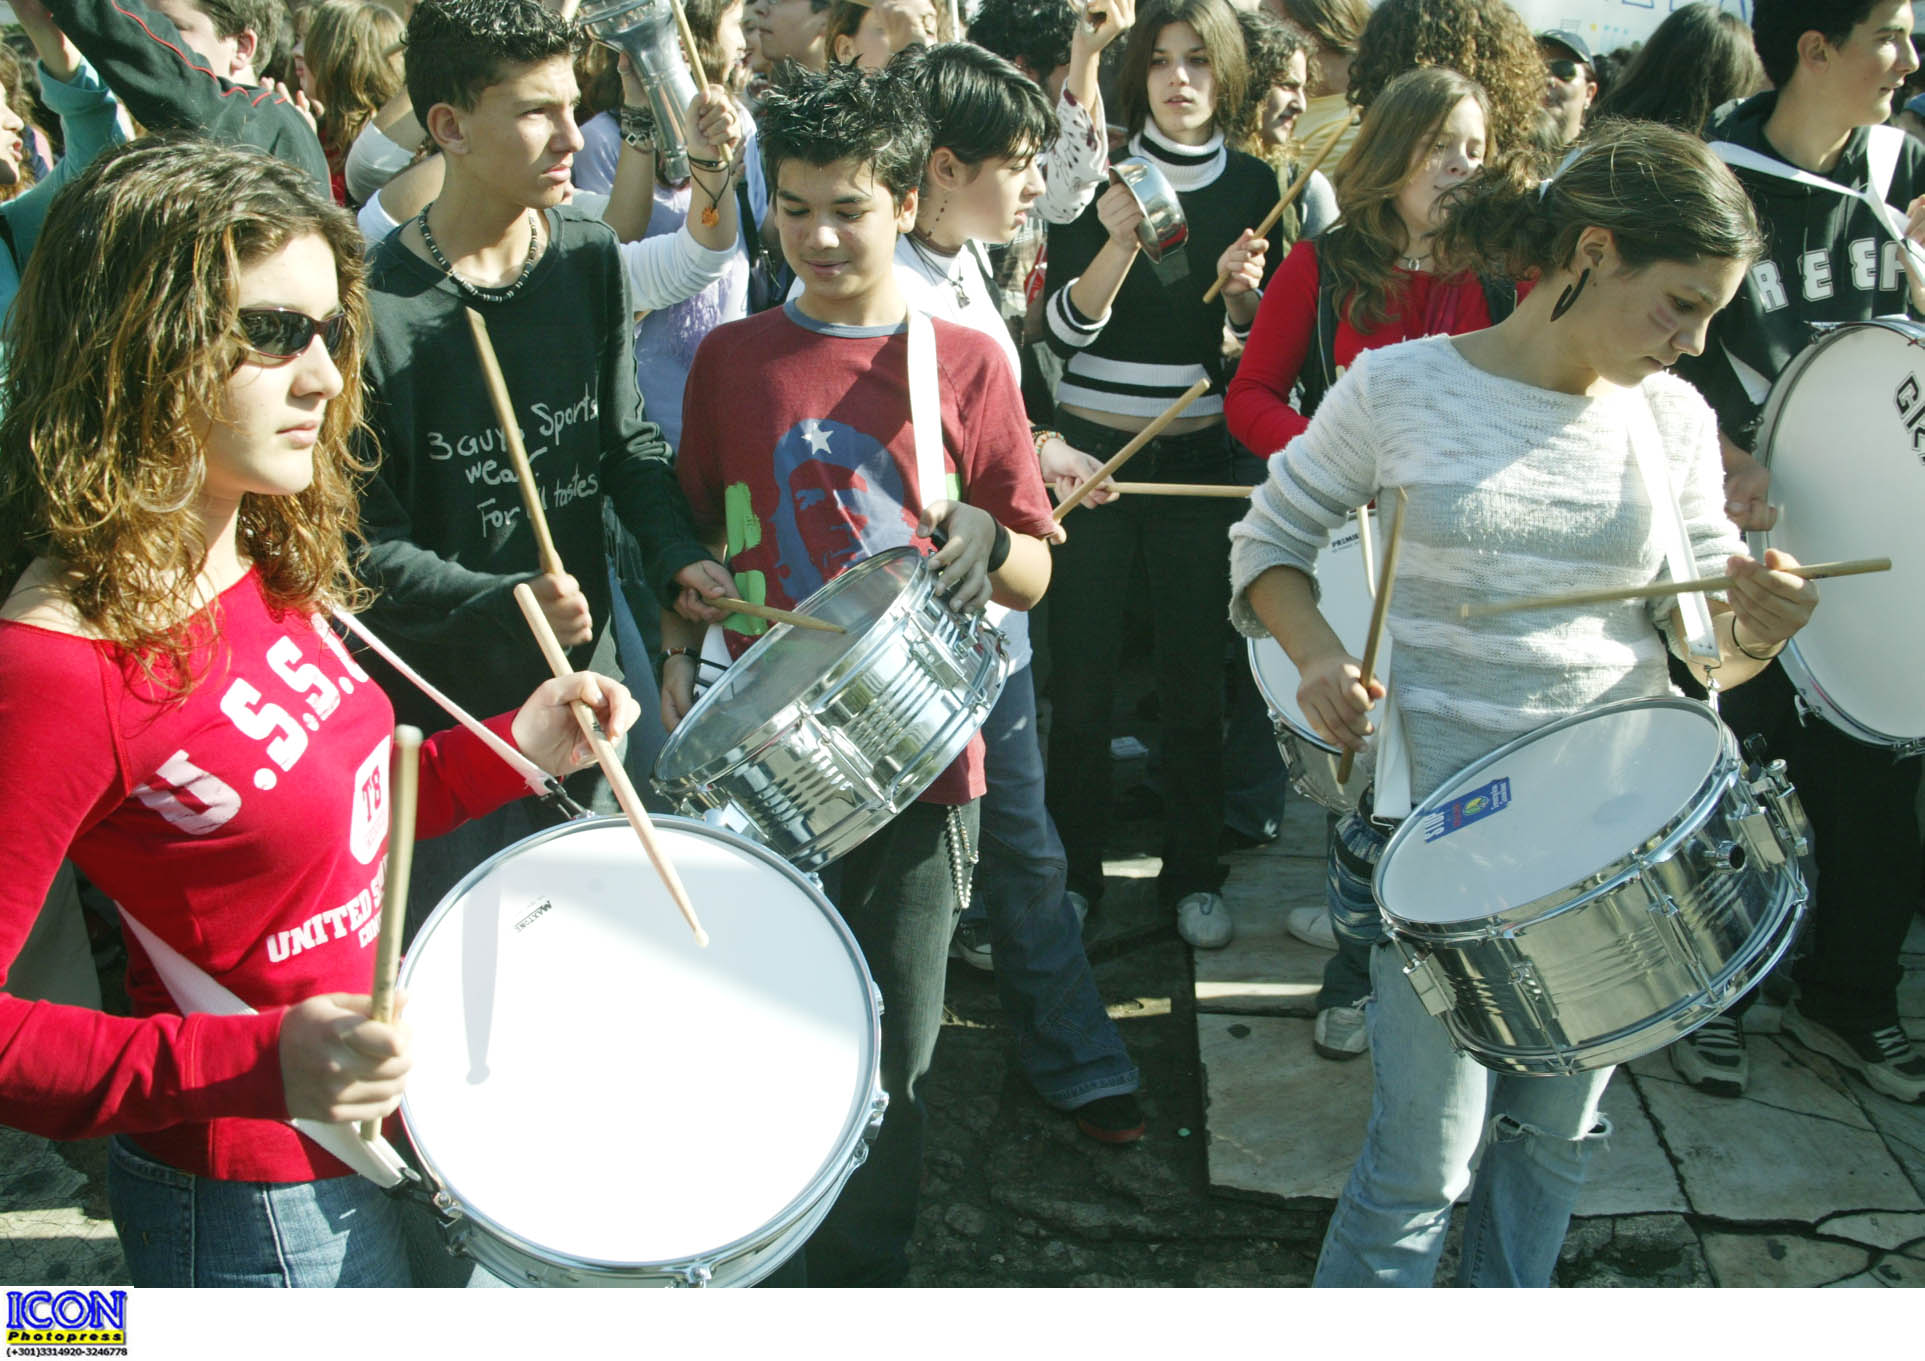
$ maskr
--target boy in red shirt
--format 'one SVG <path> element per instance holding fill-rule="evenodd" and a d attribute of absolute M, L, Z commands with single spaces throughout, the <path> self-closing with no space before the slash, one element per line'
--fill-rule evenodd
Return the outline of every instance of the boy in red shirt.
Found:
<path fill-rule="evenodd" d="M 899 77 L 838 69 L 770 95 L 757 119 L 785 257 L 801 281 L 801 294 L 784 306 L 716 329 L 697 351 L 688 380 L 678 474 L 700 531 L 733 571 L 738 596 L 791 608 L 856 561 L 941 530 L 947 541 L 932 557 L 952 606 L 973 611 L 989 600 L 1024 610 L 1041 598 L 1051 571 L 1044 539 L 1054 528 L 1019 393 L 995 342 L 972 330 L 934 321 L 946 487 L 918 489 L 907 371 L 906 305 L 892 265 L 898 235 L 913 226 L 929 136 L 920 99 Z M 980 738 L 917 802 L 827 872 L 827 888 L 860 943 L 883 996 L 882 1080 L 892 1102 L 870 1156 L 808 1244 L 809 1284 L 890 1285 L 905 1279 L 921 1169 L 924 1118 L 917 1084 L 929 1066 L 940 1025 L 948 939 L 960 906 L 951 873 L 951 848 L 969 859 L 984 780 Z M 664 611 L 663 718 L 671 729 L 691 707 L 695 662 L 676 648 L 700 649 L 701 625 Z M 740 656 L 765 625 L 736 615 L 724 622 L 731 655 Z"/>

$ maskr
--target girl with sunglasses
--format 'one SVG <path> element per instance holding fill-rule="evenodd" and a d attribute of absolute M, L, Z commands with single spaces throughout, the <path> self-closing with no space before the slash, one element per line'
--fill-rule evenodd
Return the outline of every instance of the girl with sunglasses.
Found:
<path fill-rule="evenodd" d="M 1140 481 L 1229 484 L 1237 480 L 1233 450 L 1223 428 L 1224 326 L 1241 339 L 1254 318 L 1266 265 L 1281 256 L 1280 233 L 1254 239 L 1252 230 L 1278 201 L 1277 176 L 1263 161 L 1225 145 L 1243 108 L 1249 73 L 1241 29 L 1228 0 L 1155 0 L 1138 12 L 1118 76 L 1118 111 L 1132 133 L 1127 153 L 1154 163 L 1174 189 L 1187 223 L 1188 241 L 1154 261 L 1138 258 L 1142 211 L 1125 185 L 1113 184 L 1075 222 L 1049 229 L 1046 337 L 1066 365 L 1057 393 L 1057 429 L 1034 436 L 1046 459 L 1060 443 L 1101 460 L 1112 456 L 1198 379 L 1208 378 L 1208 391 L 1133 458 L 1127 476 Z M 1126 496 L 1106 505 L 1085 504 L 1064 521 L 1069 540 L 1056 551 L 1050 598 L 1053 718 L 1046 778 L 1050 808 L 1067 850 L 1069 887 L 1094 904 L 1104 891 L 1103 857 L 1110 819 L 1112 701 L 1126 624 L 1120 601 L 1139 557 L 1147 570 L 1163 743 L 1166 827 L 1158 896 L 1191 946 L 1220 949 L 1234 935 L 1217 860 L 1223 817 L 1222 739 L 1226 531 L 1233 518 L 1226 498 Z M 1206 304 L 1202 296 L 1220 272 L 1229 278 L 1219 298 Z"/>
<path fill-rule="evenodd" d="M 303 173 L 258 151 L 146 140 L 105 157 L 55 203 L 16 304 L 0 455 L 0 795 L 13 810 L 9 873 L 0 885 L 0 970 L 12 960 L 62 859 L 69 857 L 143 929 L 255 1010 L 241 1015 L 183 1014 L 138 931 L 129 931 L 129 1018 L 0 996 L 0 1121 L 54 1139 L 112 1136 L 108 1184 L 111 1211 L 136 1285 L 392 1285 L 451 1282 L 467 1273 L 434 1243 L 425 1214 L 379 1191 L 284 1122 L 293 1117 L 340 1123 L 385 1117 L 396 1108 L 409 1065 L 408 1027 L 370 1020 L 369 988 L 382 891 L 391 706 L 329 631 L 324 614 L 365 600 L 347 568 L 359 476 L 347 439 L 361 419 L 361 353 L 367 329 L 359 234 Z M 543 684 L 521 709 L 488 725 L 551 775 L 585 764 L 568 700 L 587 700 L 613 735 L 627 729 L 638 709 L 612 681 L 579 676 Z M 523 791 L 522 779 L 467 731 L 435 735 L 422 748 L 418 829 L 430 837 Z"/>

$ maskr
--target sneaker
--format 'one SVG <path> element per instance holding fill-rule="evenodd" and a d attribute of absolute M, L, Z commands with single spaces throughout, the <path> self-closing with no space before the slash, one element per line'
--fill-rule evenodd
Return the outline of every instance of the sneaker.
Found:
<path fill-rule="evenodd" d="M 1320 1056 L 1335 1061 L 1354 1059 L 1368 1051 L 1369 1043 L 1365 1014 L 1360 1007 L 1334 1007 L 1321 1010 L 1317 1013 L 1313 1031 L 1313 1047 Z"/>
<path fill-rule="evenodd" d="M 1321 906 L 1292 908 L 1287 914 L 1286 925 L 1291 935 L 1304 942 L 1321 949 L 1334 952 L 1338 946 L 1327 909 Z"/>
<path fill-rule="evenodd" d="M 949 957 L 963 962 L 983 971 L 994 971 L 987 923 L 966 917 L 957 927 L 949 947 Z"/>
<path fill-rule="evenodd" d="M 1146 1131 L 1145 1118 L 1136 1096 L 1132 1094 L 1118 1094 L 1099 1098 L 1073 1111 L 1078 1129 L 1087 1136 L 1107 1144 L 1126 1144 L 1140 1139 Z"/>
<path fill-rule="evenodd" d="M 1748 1078 L 1748 1061 L 1743 1034 L 1739 1022 L 1727 1013 L 1718 1015 L 1670 1046 L 1669 1053 L 1674 1068 L 1687 1084 L 1708 1094 L 1730 1097 L 1743 1096 Z"/>
<path fill-rule="evenodd" d="M 1086 926 L 1090 910 L 1090 902 L 1086 896 L 1073 890 L 1066 890 L 1065 897 L 1076 916 L 1079 930 Z"/>
<path fill-rule="evenodd" d="M 1808 1049 L 1825 1056 L 1858 1073 L 1874 1089 L 1909 1104 L 1925 1101 L 1925 1059 L 1897 1024 L 1863 1032 L 1837 1030 L 1805 1017 L 1794 1000 L 1783 1009 L 1783 1030 Z"/>
<path fill-rule="evenodd" d="M 1217 893 L 1199 892 L 1184 896 L 1177 904 L 1177 928 L 1179 936 L 1193 947 L 1199 949 L 1219 949 L 1228 945 L 1234 937 L 1234 924 L 1224 900 Z"/>

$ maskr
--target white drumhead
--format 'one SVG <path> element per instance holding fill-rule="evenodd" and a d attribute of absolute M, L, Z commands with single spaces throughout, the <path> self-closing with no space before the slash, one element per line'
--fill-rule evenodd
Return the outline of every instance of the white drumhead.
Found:
<path fill-rule="evenodd" d="M 1392 916 L 1419 923 L 1463 922 L 1514 908 L 1589 878 L 1677 820 L 1715 767 L 1723 744 L 1717 719 L 1702 707 L 1652 702 L 1616 708 L 1540 730 L 1440 786 L 1412 813 L 1412 825 L 1383 857 L 1377 877 L 1377 898 Z"/>
<path fill-rule="evenodd" d="M 867 1107 L 875 1060 L 868 978 L 840 924 L 795 872 L 774 867 L 741 840 L 677 819 L 658 819 L 657 829 L 712 940 L 700 949 L 622 819 L 572 824 L 508 849 L 439 908 L 410 950 L 403 976 L 416 1051 L 403 1108 L 408 1129 L 431 1169 L 468 1212 L 563 1257 L 610 1263 L 684 1262 L 754 1234 L 774 1221 L 839 1156 Z"/>
<path fill-rule="evenodd" d="M 1919 603 L 1925 587 L 1925 360 L 1925 330 L 1895 324 L 1864 324 L 1844 328 L 1823 339 L 1804 364 L 1781 380 L 1760 453 L 1771 471 L 1771 498 L 1781 516 L 1762 544 L 1788 551 L 1803 563 L 1889 556 L 1892 572 L 1821 583 L 1822 604 L 1793 642 L 1797 659 L 1828 702 L 1850 720 L 1888 739 L 1925 738 L 1925 628 L 1918 627 Z"/>
<path fill-rule="evenodd" d="M 1367 641 L 1372 602 L 1363 570 L 1360 538 L 1353 519 L 1349 528 L 1335 536 L 1316 561 L 1316 576 L 1320 588 L 1319 609 L 1351 655 L 1360 656 Z M 1257 683 L 1273 714 L 1303 737 L 1328 752 L 1338 750 L 1316 735 L 1303 713 L 1297 697 L 1301 677 L 1295 665 L 1273 636 L 1249 640 L 1250 663 Z M 1374 510 L 1371 514 L 1373 542 L 1378 525 Z"/>

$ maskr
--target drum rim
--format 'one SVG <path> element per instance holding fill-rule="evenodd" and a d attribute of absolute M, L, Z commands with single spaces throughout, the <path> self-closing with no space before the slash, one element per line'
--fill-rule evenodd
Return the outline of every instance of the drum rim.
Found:
<path fill-rule="evenodd" d="M 1588 708 L 1552 721 L 1515 738 L 1452 774 L 1406 816 L 1386 843 L 1371 881 L 1372 896 L 1393 933 L 1418 944 L 1487 933 L 1495 923 L 1509 929 L 1577 908 L 1621 887 L 1631 873 L 1664 858 L 1667 848 L 1691 833 L 1716 807 L 1709 794 L 1728 785 L 1740 758 L 1735 737 L 1720 717 L 1705 704 L 1676 694 L 1630 698 Z M 1444 795 L 1518 749 L 1578 723 L 1625 711 L 1671 707 L 1706 719 L 1719 740 L 1719 754 L 1688 800 L 1657 831 L 1584 877 L 1596 881 L 1585 893 L 1545 907 L 1562 889 L 1480 916 L 1434 922 L 1397 915 L 1385 902 L 1382 891 L 1384 870 L 1419 827 L 1423 817 L 1448 800 Z"/>
<path fill-rule="evenodd" d="M 548 1266 L 612 1277 L 671 1276 L 695 1262 L 728 1262 L 762 1245 L 802 1217 L 847 1178 L 851 1160 L 862 1145 L 878 1098 L 883 1095 L 880 1083 L 880 1010 L 876 985 L 850 927 L 812 878 L 760 843 L 691 818 L 663 814 L 652 819 L 658 830 L 685 830 L 741 849 L 792 879 L 821 910 L 854 965 L 866 1022 L 863 1028 L 869 1079 L 865 1089 L 859 1086 L 832 1151 L 807 1184 L 761 1231 L 706 1250 L 692 1258 L 655 1261 L 617 1261 L 575 1255 L 534 1241 L 476 1209 L 457 1192 L 429 1150 L 419 1142 L 409 1121 L 410 1097 L 405 1087 L 399 1110 L 403 1125 L 430 1187 L 449 1198 L 465 1223 L 507 1248 Z M 530 835 L 491 855 L 454 885 L 425 919 L 401 967 L 397 980 L 404 989 L 411 979 L 423 943 L 453 910 L 453 905 L 495 865 L 513 853 L 576 833 L 629 826 L 622 816 L 578 818 Z"/>
<path fill-rule="evenodd" d="M 1806 371 L 1826 349 L 1868 329 L 1894 332 L 1910 346 L 1925 347 L 1925 325 L 1908 318 L 1891 316 L 1820 325 L 1816 336 L 1788 364 L 1773 384 L 1762 409 L 1753 455 L 1768 471 L 1772 466 L 1779 425 L 1791 396 Z M 1892 734 L 1859 720 L 1834 701 L 1801 649 L 1797 635 L 1792 636 L 1778 656 L 1796 694 L 1816 716 L 1862 744 L 1882 748 L 1901 748 L 1920 740 L 1921 734 Z M 1777 546 L 1773 540 L 1775 529 L 1745 531 L 1749 553 L 1761 560 L 1766 549 Z"/>
<path fill-rule="evenodd" d="M 877 645 L 875 635 L 884 623 L 907 608 L 903 603 L 912 590 L 928 590 L 926 559 L 913 545 L 886 548 L 848 567 L 797 606 L 798 613 L 816 614 L 815 605 L 836 595 L 860 577 L 881 570 L 882 564 L 913 556 L 919 563 L 909 587 L 863 629 L 861 636 L 837 660 L 768 718 L 744 731 L 729 750 L 757 752 L 796 724 L 798 711 L 812 710 L 814 700 L 870 659 Z M 666 791 L 679 791 L 705 784 L 717 774 L 735 767 L 741 759 L 713 758 L 705 762 L 680 761 L 681 769 L 671 769 L 671 756 L 681 756 L 680 747 L 688 743 L 695 724 L 712 709 L 721 709 L 720 683 L 710 685 L 682 719 L 657 755 L 652 780 Z M 730 666 L 749 668 L 796 626 L 777 622 Z"/>
<path fill-rule="evenodd" d="M 1340 755 L 1342 749 L 1327 742 L 1311 730 L 1301 727 L 1277 706 L 1258 662 L 1259 649 L 1267 639 L 1246 638 L 1248 664 L 1257 687 L 1267 706 L 1274 725 L 1281 725 L 1302 740 L 1331 755 Z"/>

